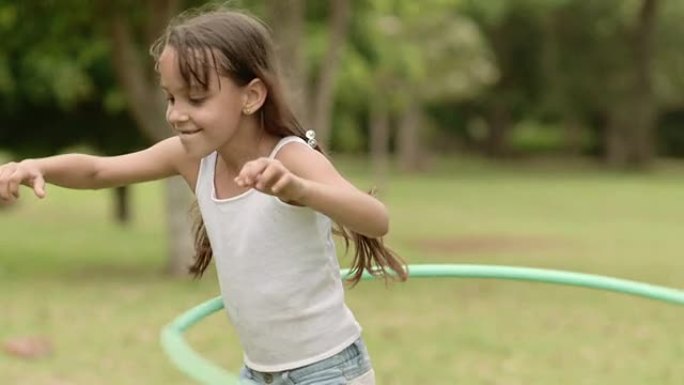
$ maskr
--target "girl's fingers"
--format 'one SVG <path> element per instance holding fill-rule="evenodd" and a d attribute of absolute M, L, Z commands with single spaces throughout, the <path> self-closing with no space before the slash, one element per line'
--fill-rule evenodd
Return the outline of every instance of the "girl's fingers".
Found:
<path fill-rule="evenodd" d="M 282 174 L 282 170 L 277 167 L 276 168 L 274 164 L 270 164 L 256 179 L 256 188 L 259 190 L 268 192 L 274 184 L 281 178 Z"/>
<path fill-rule="evenodd" d="M 269 159 L 265 158 L 261 158 L 256 160 L 248 162 L 245 164 L 239 174 L 235 179 L 236 183 L 242 187 L 249 186 L 254 186 L 256 182 L 258 175 L 262 173 L 269 163 Z"/>
<path fill-rule="evenodd" d="M 252 183 L 248 182 L 253 179 L 254 173 L 254 161 L 250 161 L 245 164 L 240 171 L 240 172 L 236 178 L 236 182 L 242 186 L 247 185 Z"/>
<path fill-rule="evenodd" d="M 10 176 L 14 171 L 14 167 L 12 167 L 12 163 L 0 168 L 0 199 L 5 200 L 11 200 L 11 194 L 9 191 Z"/>
<path fill-rule="evenodd" d="M 9 191 L 12 199 L 18 199 L 20 196 L 18 185 L 18 184 L 14 185 L 10 185 L 10 187 Z"/>
<path fill-rule="evenodd" d="M 43 177 L 39 172 L 33 171 L 29 171 L 22 169 L 11 163 L 0 168 L 0 199 L 7 201 L 12 201 L 20 197 L 20 188 L 22 184 L 32 188 L 37 196 L 42 199 L 45 195 L 45 181 Z"/>
<path fill-rule="evenodd" d="M 45 187 L 45 181 L 42 175 L 38 174 L 34 179 L 33 184 L 33 188 L 34 192 L 37 197 L 42 199 L 46 196 Z"/>
<path fill-rule="evenodd" d="M 14 199 L 19 198 L 19 192 L 20 182 L 21 182 L 23 178 L 19 170 L 15 170 L 15 172 L 9 176 L 8 187 L 8 192 Z"/>
<path fill-rule="evenodd" d="M 277 195 L 284 190 L 287 186 L 289 184 L 292 182 L 292 176 L 289 174 L 284 174 L 277 182 L 272 185 L 271 190 L 273 193 Z"/>

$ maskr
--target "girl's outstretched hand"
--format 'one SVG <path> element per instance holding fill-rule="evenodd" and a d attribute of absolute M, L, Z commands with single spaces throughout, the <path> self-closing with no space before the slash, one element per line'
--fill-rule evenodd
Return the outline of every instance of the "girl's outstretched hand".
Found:
<path fill-rule="evenodd" d="M 246 163 L 241 170 L 235 181 L 240 187 L 250 187 L 267 194 L 276 196 L 283 201 L 289 203 L 299 203 L 304 194 L 305 186 L 305 180 L 290 172 L 278 159 L 260 158 Z"/>
<path fill-rule="evenodd" d="M 11 202 L 19 198 L 19 185 L 25 185 L 32 188 L 37 197 L 42 198 L 46 195 L 45 190 L 45 181 L 42 172 L 32 160 L 25 160 L 19 163 L 13 162 L 0 166 L 0 200 Z"/>

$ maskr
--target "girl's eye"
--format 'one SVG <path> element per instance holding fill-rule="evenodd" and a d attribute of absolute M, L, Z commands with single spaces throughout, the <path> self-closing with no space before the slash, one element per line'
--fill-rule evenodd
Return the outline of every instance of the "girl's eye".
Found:
<path fill-rule="evenodd" d="M 205 99 L 204 97 L 190 97 L 189 99 L 190 103 L 194 105 L 198 105 L 202 103 Z"/>
<path fill-rule="evenodd" d="M 173 104 L 175 100 L 173 96 L 169 95 L 166 95 L 166 99 L 168 103 Z"/>

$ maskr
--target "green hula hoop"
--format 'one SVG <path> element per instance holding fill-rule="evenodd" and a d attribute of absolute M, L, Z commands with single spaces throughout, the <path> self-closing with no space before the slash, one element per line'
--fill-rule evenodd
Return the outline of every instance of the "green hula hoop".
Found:
<path fill-rule="evenodd" d="M 409 265 L 409 277 L 441 278 L 446 277 L 475 278 L 486 278 L 541 282 L 590 288 L 615 292 L 667 302 L 684 306 L 684 291 L 628 280 L 589 274 L 555 270 L 535 268 L 488 265 L 444 264 Z M 237 376 L 207 360 L 191 349 L 182 336 L 183 332 L 207 316 L 222 309 L 223 305 L 221 298 L 215 297 L 185 312 L 162 329 L 161 336 L 161 344 L 167 355 L 176 366 L 189 377 L 203 384 L 212 385 L 236 385 L 240 382 Z M 347 268 L 341 271 L 343 278 L 350 272 Z M 364 273 L 363 279 L 373 278 L 369 274 Z"/>

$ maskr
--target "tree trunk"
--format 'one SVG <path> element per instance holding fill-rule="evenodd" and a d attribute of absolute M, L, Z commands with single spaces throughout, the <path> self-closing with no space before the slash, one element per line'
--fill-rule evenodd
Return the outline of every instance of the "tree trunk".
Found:
<path fill-rule="evenodd" d="M 163 97 L 161 92 L 144 69 L 154 63 L 146 63 L 141 59 L 138 47 L 136 46 L 128 24 L 124 16 L 117 12 L 110 16 L 110 40 L 112 44 L 112 60 L 115 73 L 125 95 L 128 108 L 133 118 L 148 138 L 155 142 L 167 138 L 170 134 L 165 118 L 165 111 Z"/>
<path fill-rule="evenodd" d="M 653 42 L 654 38 L 658 0 L 643 0 L 636 24 L 627 38 L 632 54 L 632 61 L 633 75 L 627 85 L 625 95 L 615 103 L 611 110 L 606 131 L 606 154 L 607 160 L 610 165 L 623 168 L 627 167 L 638 168 L 647 167 L 652 161 L 655 155 L 655 132 L 657 121 L 657 112 L 652 79 L 654 48 Z"/>
<path fill-rule="evenodd" d="M 634 106 L 633 112 L 635 128 L 631 143 L 632 151 L 630 162 L 636 166 L 647 166 L 653 159 L 655 155 L 655 134 L 657 115 L 654 97 L 652 76 L 654 51 L 654 38 L 658 0 L 643 0 L 635 35 L 634 42 L 636 81 L 634 93 Z"/>
<path fill-rule="evenodd" d="M 173 177 L 166 180 L 166 191 L 167 195 L 166 200 L 167 223 L 169 236 L 168 241 L 169 257 L 167 267 L 167 271 L 174 276 L 183 276 L 188 274 L 188 269 L 191 264 L 194 253 L 193 242 L 191 234 L 191 227 L 190 208 L 191 194 L 185 181 L 180 177 Z"/>
<path fill-rule="evenodd" d="M 329 36 L 327 50 L 319 71 L 316 84 L 315 91 L 310 93 L 313 97 L 310 104 L 313 108 L 312 128 L 317 131 L 317 138 L 324 148 L 329 147 L 329 143 L 331 135 L 331 122 L 333 109 L 335 85 L 341 57 L 343 50 L 347 40 L 350 11 L 350 7 L 349 0 L 332 0 L 330 7 L 329 26 L 328 30 Z"/>
<path fill-rule="evenodd" d="M 605 160 L 608 165 L 615 167 L 625 167 L 627 160 L 629 151 L 627 138 L 628 132 L 628 128 L 623 123 L 630 124 L 627 122 L 623 122 L 620 118 L 621 114 L 619 109 L 615 109 L 608 113 L 606 125 L 604 132 L 605 154 Z"/>
<path fill-rule="evenodd" d="M 308 71 L 305 52 L 304 39 L 306 0 L 281 0 L 267 2 L 268 6 L 267 15 L 269 23 L 272 28 L 281 72 L 285 76 L 286 90 L 296 115 L 307 130 L 311 123 L 310 114 L 306 104 L 309 99 L 307 88 Z"/>
<path fill-rule="evenodd" d="M 582 137 L 584 130 L 584 126 L 581 120 L 577 115 L 566 111 L 563 121 L 563 132 L 564 148 L 567 155 L 574 156 L 580 155 L 582 150 Z"/>
<path fill-rule="evenodd" d="M 111 43 L 113 67 L 119 83 L 126 97 L 128 109 L 140 129 L 154 142 L 162 140 L 170 135 L 165 118 L 165 112 L 163 97 L 157 86 L 151 71 L 146 71 L 145 68 L 152 68 L 152 63 L 145 63 L 140 54 L 147 51 L 139 48 L 135 43 L 131 32 L 131 28 L 121 10 L 115 7 L 109 10 L 109 39 Z M 183 275 L 187 273 L 187 268 L 190 264 L 193 253 L 191 238 L 191 225 L 187 217 L 187 213 L 190 206 L 190 199 L 187 186 L 174 179 L 167 182 L 167 203 L 166 207 L 167 221 L 167 236 L 169 240 L 168 271 L 174 275 Z M 160 35 L 171 14 L 177 13 L 177 0 L 148 0 L 150 15 L 147 26 L 153 26 L 145 32 L 149 35 Z M 160 30 L 153 31 L 154 27 Z M 152 40 L 145 43 L 150 44 Z"/>
<path fill-rule="evenodd" d="M 511 119 L 509 110 L 502 101 L 495 100 L 493 106 L 491 107 L 487 117 L 488 125 L 488 135 L 486 141 L 486 150 L 489 156 L 497 158 L 505 157 L 510 155 L 510 135 Z"/>
<path fill-rule="evenodd" d="M 168 23 L 180 9 L 179 0 L 147 0 L 146 3 L 148 16 L 145 34 L 146 44 L 150 44 L 158 38 L 166 28 Z"/>
<path fill-rule="evenodd" d="M 385 100 L 381 98 L 373 98 L 371 102 L 370 125 L 371 135 L 370 148 L 372 167 L 376 180 L 381 189 L 385 186 L 386 176 L 389 170 L 389 143 L 390 139 L 389 116 L 389 111 Z"/>
<path fill-rule="evenodd" d="M 399 165 L 402 171 L 411 172 L 419 171 L 423 168 L 424 164 L 422 149 L 422 139 L 420 133 L 424 119 L 422 107 L 416 98 L 410 97 L 408 103 L 403 110 L 400 120 L 398 129 L 397 154 L 398 152 Z"/>
<path fill-rule="evenodd" d="M 118 223 L 122 225 L 126 225 L 130 223 L 131 218 L 130 211 L 130 190 L 129 186 L 121 186 L 113 189 L 115 197 L 115 217 Z"/>

